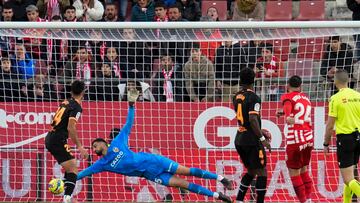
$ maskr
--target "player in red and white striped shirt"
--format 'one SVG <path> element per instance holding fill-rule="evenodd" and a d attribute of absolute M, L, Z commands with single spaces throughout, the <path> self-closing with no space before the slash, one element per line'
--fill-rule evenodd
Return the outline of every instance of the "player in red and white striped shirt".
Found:
<path fill-rule="evenodd" d="M 288 80 L 288 93 L 282 95 L 281 100 L 283 106 L 283 110 L 277 113 L 278 116 L 285 115 L 286 122 L 288 126 L 288 131 L 285 135 L 286 139 L 286 150 L 287 158 L 286 162 L 294 189 L 298 198 L 301 203 L 305 202 L 311 198 L 312 188 L 313 183 L 307 169 L 311 159 L 311 153 L 313 149 L 313 143 L 314 141 L 311 118 L 311 112 L 312 110 L 311 103 L 307 95 L 301 92 L 301 87 L 302 81 L 300 77 L 295 75 Z"/>

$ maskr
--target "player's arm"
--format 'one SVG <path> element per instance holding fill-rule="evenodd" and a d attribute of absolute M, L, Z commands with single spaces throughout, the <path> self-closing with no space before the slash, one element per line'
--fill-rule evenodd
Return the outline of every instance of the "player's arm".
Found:
<path fill-rule="evenodd" d="M 100 163 L 99 162 L 98 160 L 97 162 L 78 173 L 77 178 L 77 180 L 81 180 L 83 178 L 87 176 L 91 176 L 90 175 L 98 173 L 103 171 L 103 170 Z"/>
<path fill-rule="evenodd" d="M 87 151 L 83 147 L 78 137 L 77 128 L 76 130 L 76 125 L 81 114 L 81 110 L 77 108 L 74 108 L 70 114 L 70 115 L 67 128 L 69 135 L 70 138 L 80 152 L 83 158 L 86 159 L 87 159 L 88 155 Z"/>
<path fill-rule="evenodd" d="M 290 100 L 285 100 L 283 103 L 283 110 L 286 120 L 287 124 L 289 125 L 293 125 L 295 123 L 295 119 L 294 118 L 291 114 L 293 109 L 293 106 Z"/>
<path fill-rule="evenodd" d="M 336 103 L 334 99 L 330 99 L 329 106 L 328 120 L 326 126 L 324 140 L 324 144 L 323 142 L 325 152 L 328 152 L 328 147 L 330 143 L 331 139 L 334 129 L 335 122 L 337 115 L 337 107 Z"/>

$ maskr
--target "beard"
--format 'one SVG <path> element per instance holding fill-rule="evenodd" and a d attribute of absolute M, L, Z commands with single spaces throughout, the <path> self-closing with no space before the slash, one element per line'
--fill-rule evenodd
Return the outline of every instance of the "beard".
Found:
<path fill-rule="evenodd" d="M 94 152 L 99 156 L 102 156 L 103 154 L 102 155 L 103 150 L 98 150 Z"/>

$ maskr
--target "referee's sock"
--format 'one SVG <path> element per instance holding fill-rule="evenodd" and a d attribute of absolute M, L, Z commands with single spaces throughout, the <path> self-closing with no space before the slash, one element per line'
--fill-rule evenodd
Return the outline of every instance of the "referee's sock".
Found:
<path fill-rule="evenodd" d="M 301 174 L 300 174 L 305 187 L 306 198 L 309 199 L 311 198 L 312 190 L 312 184 L 313 186 L 312 178 L 310 176 L 308 171 L 305 172 Z"/>
<path fill-rule="evenodd" d="M 64 180 L 65 191 L 64 195 L 68 195 L 71 196 L 76 185 L 77 175 L 78 174 L 72 173 L 65 173 L 65 182 Z"/>
<path fill-rule="evenodd" d="M 351 203 L 352 198 L 353 194 L 350 188 L 350 187 L 345 184 L 344 183 L 343 196 L 343 203 Z"/>
<path fill-rule="evenodd" d="M 265 196 L 266 192 L 267 178 L 266 176 L 258 176 L 256 181 L 256 185 L 255 185 L 257 196 L 257 201 L 255 202 L 260 203 L 264 203 Z"/>
<path fill-rule="evenodd" d="M 192 192 L 195 193 L 207 196 L 212 197 L 218 198 L 218 193 L 215 194 L 215 196 L 214 196 L 214 192 L 210 191 L 210 190 L 199 185 L 193 183 L 189 183 L 189 185 L 187 189 Z"/>
<path fill-rule="evenodd" d="M 302 203 L 306 202 L 307 198 L 306 197 L 305 186 L 302 179 L 300 175 L 296 176 L 291 177 L 291 182 L 292 180 L 293 187 L 298 198 L 301 203 Z"/>
<path fill-rule="evenodd" d="M 356 180 L 354 179 L 349 182 L 349 186 L 353 193 L 358 197 L 360 197 L 360 183 Z"/>
<path fill-rule="evenodd" d="M 253 176 L 248 173 L 247 173 L 242 177 L 239 189 L 236 200 L 240 202 L 242 202 L 243 201 L 247 191 L 254 177 L 255 176 Z"/>
<path fill-rule="evenodd" d="M 201 178 L 206 179 L 212 179 L 216 180 L 218 177 L 218 175 L 205 170 L 204 170 L 197 168 L 190 168 L 190 175 Z"/>

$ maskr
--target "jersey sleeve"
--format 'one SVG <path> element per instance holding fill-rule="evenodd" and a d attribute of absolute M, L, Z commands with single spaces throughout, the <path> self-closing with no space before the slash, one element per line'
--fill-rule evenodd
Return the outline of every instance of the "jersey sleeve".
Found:
<path fill-rule="evenodd" d="M 328 115 L 332 117 L 335 117 L 335 119 L 338 115 L 337 114 L 337 106 L 336 99 L 333 97 L 330 98 L 329 107 L 329 111 Z"/>
<path fill-rule="evenodd" d="M 260 115 L 261 107 L 261 101 L 259 97 L 257 95 L 253 94 L 250 98 L 248 104 L 247 103 L 249 115 L 251 114 L 255 114 Z"/>
<path fill-rule="evenodd" d="M 290 101 L 291 103 L 291 99 L 289 94 L 283 94 L 281 97 L 280 102 L 281 100 L 282 105 L 284 105 L 286 101 Z"/>
<path fill-rule="evenodd" d="M 82 109 L 80 105 L 76 104 L 77 105 L 73 105 L 72 109 L 71 107 L 69 118 L 73 118 L 77 121 L 79 120 L 82 112 Z"/>
<path fill-rule="evenodd" d="M 90 175 L 98 173 L 103 171 L 103 169 L 101 168 L 103 168 L 101 163 L 99 159 L 97 162 L 96 162 L 92 165 L 88 167 L 82 171 L 77 175 L 77 180 L 81 180 L 83 178 L 87 176 L 91 176 Z"/>
<path fill-rule="evenodd" d="M 128 112 L 127 119 L 125 124 L 118 135 L 117 135 L 113 141 L 115 143 L 119 143 L 119 142 L 123 143 L 127 145 L 128 141 L 129 133 L 130 135 L 131 129 L 132 127 L 134 122 L 135 110 L 133 106 L 130 106 L 128 110 Z"/>

